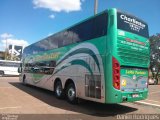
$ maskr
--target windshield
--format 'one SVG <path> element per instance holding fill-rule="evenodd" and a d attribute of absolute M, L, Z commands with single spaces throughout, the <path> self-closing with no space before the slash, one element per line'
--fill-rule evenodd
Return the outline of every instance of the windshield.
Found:
<path fill-rule="evenodd" d="M 117 12 L 117 21 L 118 27 L 117 25 L 118 29 L 119 29 L 129 32 L 134 33 L 147 38 L 149 37 L 148 30 L 148 25 L 146 23 L 139 19 L 133 16 L 119 12 Z"/>

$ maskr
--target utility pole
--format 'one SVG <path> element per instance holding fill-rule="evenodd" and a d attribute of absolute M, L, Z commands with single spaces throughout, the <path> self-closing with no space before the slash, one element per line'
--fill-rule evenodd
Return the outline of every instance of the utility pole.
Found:
<path fill-rule="evenodd" d="M 5 61 L 7 58 L 7 51 L 8 53 L 7 49 L 7 45 L 8 47 L 7 42 L 7 37 L 5 38 L 6 42 L 5 55 Z"/>
<path fill-rule="evenodd" d="M 98 5 L 98 0 L 94 0 L 95 4 L 94 2 L 94 15 L 98 14 L 97 13 Z"/>

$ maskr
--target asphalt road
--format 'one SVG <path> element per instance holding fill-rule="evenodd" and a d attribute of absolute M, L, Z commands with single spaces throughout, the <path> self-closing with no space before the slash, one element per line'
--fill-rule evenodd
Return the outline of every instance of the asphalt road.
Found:
<path fill-rule="evenodd" d="M 27 119 L 33 120 L 31 119 L 47 120 L 51 119 L 62 120 L 86 120 L 107 119 L 105 118 L 116 119 L 119 115 L 132 114 L 160 114 L 160 108 L 156 108 L 149 106 L 142 105 L 133 103 L 111 104 L 106 104 L 108 105 L 88 101 L 84 101 L 80 103 L 77 105 L 72 105 L 67 102 L 64 100 L 60 100 L 56 99 L 53 93 L 53 92 L 38 88 L 33 86 L 27 85 L 22 85 L 19 81 L 18 77 L 0 77 L 0 120 L 3 118 L 8 117 L 14 117 L 17 119 L 24 119 L 29 120 Z M 155 92 L 155 86 L 151 86 L 150 85 L 151 93 L 153 93 L 156 98 L 155 94 L 159 95 L 157 89 Z M 12 115 L 16 115 L 14 116 L 10 116 Z"/>

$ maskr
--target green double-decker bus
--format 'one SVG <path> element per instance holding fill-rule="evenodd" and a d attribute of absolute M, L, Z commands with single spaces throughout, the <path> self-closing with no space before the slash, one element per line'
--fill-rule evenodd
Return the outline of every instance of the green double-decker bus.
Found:
<path fill-rule="evenodd" d="M 22 65 L 21 71 L 20 81 L 25 84 L 28 84 L 54 91 L 57 98 L 66 98 L 69 102 L 74 103 L 80 98 L 92 101 L 104 103 L 112 103 L 131 102 L 146 99 L 148 92 L 148 67 L 150 62 L 149 59 L 149 44 L 148 37 L 149 37 L 147 24 L 142 20 L 136 17 L 124 12 L 118 10 L 113 8 L 104 11 L 98 14 L 80 22 L 66 29 L 52 35 L 35 43 L 30 45 L 24 49 Z"/>

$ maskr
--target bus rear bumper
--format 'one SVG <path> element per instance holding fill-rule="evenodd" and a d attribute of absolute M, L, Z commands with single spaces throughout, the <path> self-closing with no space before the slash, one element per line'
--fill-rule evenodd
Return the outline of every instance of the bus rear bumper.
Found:
<path fill-rule="evenodd" d="M 130 92 L 122 93 L 121 96 L 121 101 L 119 102 L 132 102 L 146 99 L 148 95 L 148 91 L 145 91 L 141 92 L 134 92 L 128 93 Z"/>
<path fill-rule="evenodd" d="M 115 94 L 110 94 L 110 96 L 106 96 L 106 104 L 109 103 L 118 103 L 129 102 L 133 102 L 146 99 L 148 96 L 148 90 L 144 90 L 142 91 L 133 92 L 129 92 L 119 91 L 113 93 Z"/>

